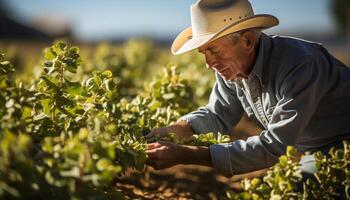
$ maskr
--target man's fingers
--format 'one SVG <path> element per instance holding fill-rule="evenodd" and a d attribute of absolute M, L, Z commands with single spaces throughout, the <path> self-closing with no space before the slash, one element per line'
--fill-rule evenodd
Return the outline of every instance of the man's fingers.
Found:
<path fill-rule="evenodd" d="M 146 164 L 151 166 L 155 169 L 162 169 L 170 167 L 180 163 L 178 158 L 177 157 L 180 152 L 179 151 L 179 146 L 171 142 L 161 141 L 157 141 L 159 142 L 149 144 L 147 149 L 146 152 L 148 159 L 146 160 Z"/>
<path fill-rule="evenodd" d="M 161 143 L 160 142 L 157 142 L 153 143 L 147 144 L 147 150 L 149 150 L 157 148 L 161 146 Z"/>
<path fill-rule="evenodd" d="M 168 130 L 167 127 L 162 127 L 160 128 L 154 129 L 144 137 L 147 138 L 145 139 L 153 137 L 154 136 L 161 136 L 167 134 L 168 134 Z"/>
<path fill-rule="evenodd" d="M 146 154 L 148 155 L 148 160 L 154 160 L 152 159 L 157 160 L 159 156 L 158 155 L 159 152 L 156 152 L 159 150 L 155 149 L 151 149 L 153 150 L 146 150 Z"/>
<path fill-rule="evenodd" d="M 151 144 L 147 144 L 147 150 L 149 150 L 153 149 L 157 147 L 156 143 L 149 143 Z"/>

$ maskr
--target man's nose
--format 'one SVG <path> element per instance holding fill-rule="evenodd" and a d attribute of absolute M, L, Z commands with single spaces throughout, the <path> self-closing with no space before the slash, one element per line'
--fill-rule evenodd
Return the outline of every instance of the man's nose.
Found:
<path fill-rule="evenodd" d="M 213 69 L 217 68 L 218 64 L 218 62 L 207 62 L 206 65 L 207 69 L 212 69 L 215 68 Z"/>
<path fill-rule="evenodd" d="M 206 64 L 207 69 L 216 69 L 220 66 L 218 61 L 216 60 L 210 60 L 208 61 L 207 59 Z"/>
<path fill-rule="evenodd" d="M 211 69 L 212 67 L 207 63 L 206 62 L 206 67 L 207 69 Z"/>
<path fill-rule="evenodd" d="M 213 56 L 209 55 L 204 56 L 206 57 L 206 65 L 207 69 L 212 69 L 217 63 L 217 61 Z"/>

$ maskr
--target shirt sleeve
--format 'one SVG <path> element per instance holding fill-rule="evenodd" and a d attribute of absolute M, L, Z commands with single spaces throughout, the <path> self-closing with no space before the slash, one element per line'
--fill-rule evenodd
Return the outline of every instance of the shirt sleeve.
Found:
<path fill-rule="evenodd" d="M 316 59 L 310 58 L 294 68 L 284 76 L 281 77 L 282 83 L 278 86 L 280 98 L 272 115 L 271 120 L 268 125 L 267 130 L 262 131 L 259 136 L 253 136 L 245 140 L 239 140 L 226 144 L 210 145 L 210 151 L 214 168 L 224 175 L 229 176 L 244 173 L 269 167 L 276 163 L 280 155 L 285 154 L 287 145 L 294 145 L 307 126 L 321 99 L 327 89 L 327 74 L 327 66 Z"/>
<path fill-rule="evenodd" d="M 216 81 L 212 90 L 211 93 L 208 104 L 204 107 L 199 108 L 198 110 L 181 117 L 180 119 L 189 122 L 194 132 L 198 134 L 212 132 L 216 133 L 218 132 L 225 133 L 229 133 L 232 127 L 236 125 L 242 116 L 243 112 L 242 106 L 236 94 L 235 88 L 229 88 L 224 82 L 221 76 L 216 73 Z"/>

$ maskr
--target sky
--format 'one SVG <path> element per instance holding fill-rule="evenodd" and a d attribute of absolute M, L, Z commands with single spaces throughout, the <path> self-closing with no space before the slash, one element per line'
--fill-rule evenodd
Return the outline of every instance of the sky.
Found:
<path fill-rule="evenodd" d="M 175 36 L 184 29 L 190 26 L 190 5 L 197 1 L 195 0 L 5 0 L 5 2 L 11 9 L 11 14 L 16 18 L 25 22 L 39 17 L 68 22 L 72 27 L 74 36 L 83 40 L 93 40 L 123 37 L 141 36 L 143 35 L 161 38 L 167 38 Z M 253 6 L 255 13 L 260 14 L 264 13 L 274 15 L 278 17 L 280 21 L 280 25 L 267 32 L 274 33 L 294 33 L 298 32 L 307 33 L 319 33 L 330 32 L 334 30 L 333 20 L 329 8 L 330 0 L 250 0 Z"/>

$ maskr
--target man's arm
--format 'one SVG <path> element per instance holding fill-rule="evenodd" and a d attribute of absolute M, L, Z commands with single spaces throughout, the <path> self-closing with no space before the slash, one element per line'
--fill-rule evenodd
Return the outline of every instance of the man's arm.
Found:
<path fill-rule="evenodd" d="M 177 122 L 166 127 L 159 128 L 152 131 L 147 137 L 150 137 L 154 135 L 162 135 L 173 132 L 180 138 L 189 137 L 195 133 L 220 132 L 228 132 L 240 119 L 243 113 L 243 109 L 240 102 L 237 97 L 235 90 L 227 87 L 221 77 L 217 76 L 217 81 L 211 93 L 208 105 L 180 118 Z M 179 164 L 197 164 L 211 167 L 213 166 L 209 148 L 205 147 L 178 145 L 168 142 L 156 142 L 158 143 L 149 144 L 147 152 L 149 159 L 147 160 L 147 164 L 152 166 L 156 169 L 162 169 Z"/>
<path fill-rule="evenodd" d="M 160 136 L 165 135 L 169 133 L 173 133 L 180 139 L 189 137 L 193 135 L 194 133 L 190 124 L 186 121 L 180 119 L 175 123 L 171 124 L 167 126 L 152 130 L 147 136 L 146 134 L 146 138 L 149 138 L 155 136 Z"/>
<path fill-rule="evenodd" d="M 198 110 L 190 113 L 180 118 L 181 119 L 189 122 L 194 132 L 198 134 L 212 132 L 217 133 L 217 132 L 229 134 L 234 126 L 238 123 L 242 116 L 244 111 L 241 103 L 237 96 L 236 88 L 235 85 L 228 86 L 225 82 L 221 76 L 216 73 L 216 82 L 213 87 L 210 95 L 208 104 L 204 107 L 199 108 Z"/>
<path fill-rule="evenodd" d="M 160 141 L 155 143 L 149 144 L 146 152 L 148 156 L 147 164 L 158 170 L 166 168 L 180 164 L 194 164 L 212 167 L 212 164 L 209 149 L 208 147 L 200 146 L 177 145 L 170 142 Z"/>
<path fill-rule="evenodd" d="M 218 132 L 225 133 L 229 133 L 232 127 L 236 125 L 240 119 L 243 113 L 243 109 L 241 103 L 237 97 L 236 93 L 235 88 L 230 88 L 225 84 L 223 79 L 216 73 L 217 80 L 212 90 L 209 100 L 208 104 L 204 107 L 199 108 L 198 110 L 190 113 L 180 118 L 177 123 L 172 124 L 168 126 L 153 130 L 147 137 L 150 137 L 154 135 L 163 135 L 172 132 L 176 134 L 179 138 L 188 137 L 194 134 L 194 133 L 198 134 L 212 132 L 216 133 Z"/>

